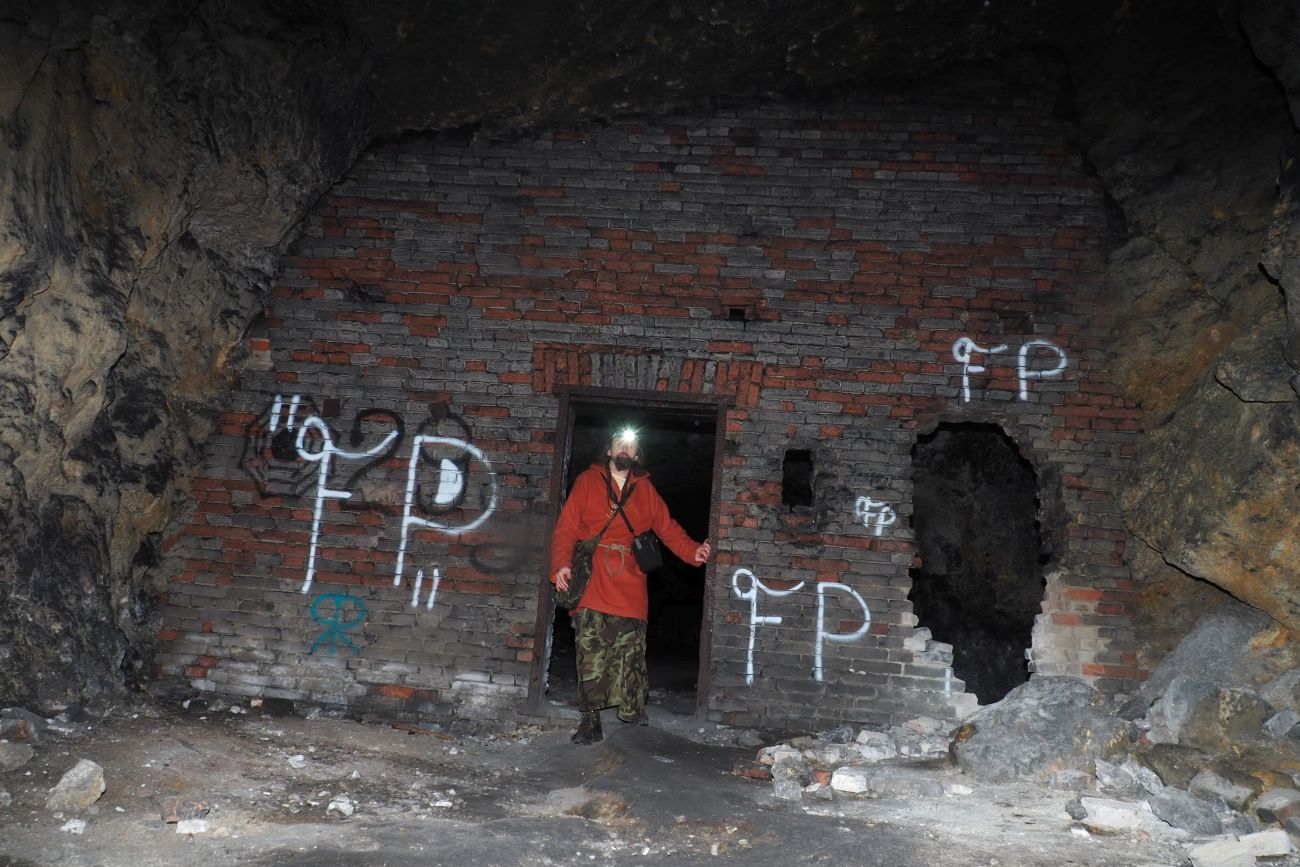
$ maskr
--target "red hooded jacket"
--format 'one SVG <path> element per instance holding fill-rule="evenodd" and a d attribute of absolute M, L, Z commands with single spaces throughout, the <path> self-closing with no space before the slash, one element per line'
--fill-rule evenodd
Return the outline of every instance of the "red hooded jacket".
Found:
<path fill-rule="evenodd" d="M 648 617 L 647 576 L 638 566 L 631 551 L 633 533 L 621 517 L 615 517 L 604 533 L 594 555 L 591 580 L 579 604 L 573 611 L 588 608 L 608 614 L 644 620 Z M 573 547 L 577 541 L 595 536 L 610 517 L 613 506 L 609 496 L 610 471 L 606 463 L 597 463 L 582 472 L 576 479 L 553 532 L 551 551 L 551 580 L 554 584 L 556 569 L 571 565 Z M 629 474 L 626 484 L 636 484 L 622 509 L 636 534 L 653 529 L 666 547 L 688 564 L 693 564 L 698 545 L 670 515 L 666 505 L 650 481 L 649 474 L 642 471 Z"/>

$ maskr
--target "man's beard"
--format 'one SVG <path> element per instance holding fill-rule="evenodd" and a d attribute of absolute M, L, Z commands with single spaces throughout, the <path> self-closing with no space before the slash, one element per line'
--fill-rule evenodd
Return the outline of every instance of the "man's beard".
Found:
<path fill-rule="evenodd" d="M 635 466 L 635 462 L 631 457 L 621 454 L 612 458 L 613 466 L 620 472 L 627 472 Z"/>

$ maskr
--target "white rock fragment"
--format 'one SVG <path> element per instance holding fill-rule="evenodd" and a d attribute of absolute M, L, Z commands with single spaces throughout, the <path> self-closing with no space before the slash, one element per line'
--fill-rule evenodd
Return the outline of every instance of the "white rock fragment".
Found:
<path fill-rule="evenodd" d="M 288 763 L 292 768 L 299 769 L 303 768 L 306 764 L 306 759 L 304 755 L 299 754 L 288 757 Z"/>
<path fill-rule="evenodd" d="M 1084 826 L 1091 831 L 1098 833 L 1121 833 L 1137 831 L 1142 825 L 1145 814 L 1150 814 L 1150 806 L 1146 801 L 1132 802 L 1101 798 L 1083 797 L 1080 802 L 1087 814 L 1083 822 Z"/>
<path fill-rule="evenodd" d="M 88 823 L 83 819 L 76 818 L 69 820 L 62 825 L 60 830 L 76 835 L 80 835 L 84 834 Z"/>
<path fill-rule="evenodd" d="M 328 814 L 336 813 L 344 818 L 349 818 L 355 813 L 355 805 L 348 796 L 340 796 L 331 800 L 328 805 L 326 812 Z"/>
<path fill-rule="evenodd" d="M 1295 848 L 1288 833 L 1281 829 L 1272 829 L 1264 831 L 1243 835 L 1239 838 L 1239 842 L 1245 845 L 1256 858 L 1278 858 L 1293 854 Z"/>
<path fill-rule="evenodd" d="M 209 830 L 209 822 L 205 819 L 186 819 L 176 823 L 176 830 L 178 834 L 192 834 L 207 833 Z"/>
<path fill-rule="evenodd" d="M 1224 838 L 1190 848 L 1190 861 L 1193 867 L 1254 867 L 1256 859 L 1249 846 L 1236 839 Z"/>
<path fill-rule="evenodd" d="M 836 769 L 831 776 L 830 786 L 838 792 L 855 793 L 864 793 L 869 790 L 870 782 L 870 777 L 864 769 L 855 767 L 842 767 Z"/>

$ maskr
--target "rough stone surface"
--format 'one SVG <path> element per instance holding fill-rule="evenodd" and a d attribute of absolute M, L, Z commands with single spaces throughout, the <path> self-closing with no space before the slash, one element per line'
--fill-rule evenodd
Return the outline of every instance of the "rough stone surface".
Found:
<path fill-rule="evenodd" d="M 1036 677 L 1011 692 L 999 703 L 983 708 L 967 721 L 975 733 L 966 740 L 958 740 L 955 747 L 958 763 L 964 772 L 980 780 L 1002 782 L 1022 777 L 1048 778 L 1052 771 L 1068 766 L 1093 772 L 1095 759 L 1113 752 L 1128 737 L 1128 725 L 1109 713 L 1108 701 L 1085 683 L 1067 678 Z"/>
<path fill-rule="evenodd" d="M 1256 857 L 1249 846 L 1236 839 L 1222 839 L 1198 845 L 1190 849 L 1189 855 L 1192 867 L 1255 867 Z"/>
<path fill-rule="evenodd" d="M 366 127 L 360 86 L 368 64 L 340 27 L 314 15 L 252 3 L 233 8 L 197 7 L 179 15 L 164 4 L 84 3 L 73 0 L 7 15 L 0 29 L 6 62 L 0 64 L 0 299 L 0 511 L 8 519 L 0 540 L 0 652 L 15 661 L 0 666 L 0 695 L 26 703 L 58 707 L 84 695 L 122 689 L 123 670 L 138 678 L 155 630 L 151 607 L 157 589 L 147 572 L 158 560 L 158 540 L 211 425 L 211 398 L 231 385 L 227 354 L 261 307 L 270 269 L 291 225 L 352 159 Z"/>
<path fill-rule="evenodd" d="M 1251 745 L 1271 744 L 1280 753 L 1278 762 L 1295 761 L 1300 755 L 1291 742 L 1274 740 L 1265 733 L 1264 726 L 1272 711 L 1271 707 L 1252 691 L 1244 689 L 1218 689 L 1200 699 L 1182 726 L 1181 737 L 1183 741 L 1212 753 L 1225 754 L 1243 751 Z"/>
<path fill-rule="evenodd" d="M 1300 711 L 1300 668 L 1288 671 L 1266 683 L 1259 691 L 1262 698 L 1279 711 L 1286 710 Z"/>
<path fill-rule="evenodd" d="M 1214 685 L 1192 677 L 1180 674 L 1171 681 L 1152 705 L 1148 716 L 1150 727 L 1147 737 L 1153 743 L 1179 744 L 1183 727 L 1202 702 L 1215 693 Z"/>
<path fill-rule="evenodd" d="M 1264 728 L 1268 733 L 1277 738 L 1288 737 L 1295 737 L 1300 723 L 1300 714 L 1289 708 L 1268 718 L 1264 724 Z"/>
<path fill-rule="evenodd" d="M 862 760 L 872 762 L 888 760 L 898 755 L 898 748 L 894 739 L 885 733 L 863 729 L 858 735 L 856 739 L 858 754 Z"/>
<path fill-rule="evenodd" d="M 107 788 L 103 768 L 92 760 L 82 759 L 62 776 L 56 786 L 52 788 L 46 801 L 46 808 L 51 812 L 77 812 L 85 809 L 98 800 Z"/>
<path fill-rule="evenodd" d="M 31 744 L 0 741 L 0 772 L 12 771 L 22 767 L 29 762 L 35 753 L 35 749 Z"/>
<path fill-rule="evenodd" d="M 1084 791 L 1090 789 L 1095 784 L 1096 780 L 1092 775 L 1086 772 L 1068 768 L 1054 771 L 1050 775 L 1048 783 L 1053 789 L 1065 791 Z"/>
<path fill-rule="evenodd" d="M 1295 847 L 1286 831 L 1279 829 L 1274 829 L 1240 836 L 1239 841 L 1245 844 L 1256 858 L 1274 858 L 1283 857 L 1294 852 Z"/>
<path fill-rule="evenodd" d="M 1187 787 L 1190 793 L 1208 799 L 1219 798 L 1234 810 L 1243 810 L 1256 791 L 1248 786 L 1237 784 L 1210 770 L 1201 770 L 1190 782 Z"/>
<path fill-rule="evenodd" d="M 49 720 L 22 707 L 7 707 L 0 710 L 0 735 L 6 738 L 23 740 L 33 744 L 39 744 L 42 735 L 50 728 Z"/>
<path fill-rule="evenodd" d="M 1300 817 L 1300 791 L 1292 789 L 1271 789 L 1261 794 L 1253 806 L 1254 811 L 1262 822 L 1280 824 L 1291 818 Z"/>
<path fill-rule="evenodd" d="M 1201 799 L 1184 790 L 1167 786 L 1163 791 L 1149 799 L 1150 808 L 1159 818 L 1176 828 L 1186 830 L 1199 835 L 1212 836 L 1223 832 L 1223 824 L 1215 805 Z"/>
<path fill-rule="evenodd" d="M 1139 763 L 1132 755 L 1125 757 L 1122 763 L 1116 764 L 1099 758 L 1095 760 L 1096 780 L 1099 789 L 1105 793 L 1123 799 L 1131 799 L 1159 793 L 1165 785 L 1157 774 Z"/>
<path fill-rule="evenodd" d="M 1256 608 L 1234 600 L 1228 600 L 1214 607 L 1199 618 L 1178 644 L 1151 672 L 1137 693 L 1152 702 L 1166 693 L 1177 679 L 1211 686 L 1240 687 L 1257 687 L 1256 679 L 1266 671 L 1270 661 L 1255 650 L 1255 637 L 1269 631 L 1273 624 L 1268 615 Z"/>

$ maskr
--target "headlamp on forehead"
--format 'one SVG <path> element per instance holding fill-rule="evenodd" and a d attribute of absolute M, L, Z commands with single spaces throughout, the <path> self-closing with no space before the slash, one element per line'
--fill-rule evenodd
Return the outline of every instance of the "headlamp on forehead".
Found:
<path fill-rule="evenodd" d="M 637 442 L 637 431 L 631 427 L 626 427 L 618 432 L 615 437 L 616 442 L 617 441 Z"/>

